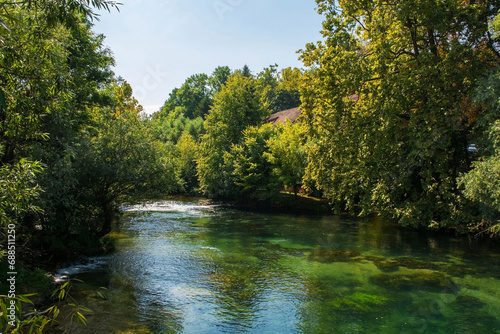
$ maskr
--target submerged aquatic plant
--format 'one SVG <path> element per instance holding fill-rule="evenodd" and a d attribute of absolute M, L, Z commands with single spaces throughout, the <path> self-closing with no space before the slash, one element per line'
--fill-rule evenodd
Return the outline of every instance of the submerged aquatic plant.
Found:
<path fill-rule="evenodd" d="M 453 293 L 459 290 L 459 287 L 451 278 L 444 274 L 439 272 L 419 271 L 419 272 L 404 274 L 382 274 L 371 276 L 370 281 L 374 284 L 390 290 L 416 290 L 439 291 L 439 292 L 448 291 Z"/>
<path fill-rule="evenodd" d="M 386 304 L 390 299 L 383 296 L 361 292 L 355 292 L 350 295 L 346 297 L 337 297 L 332 300 L 328 304 L 338 310 L 359 311 L 366 312 L 370 312 L 376 310 L 376 307 Z"/>

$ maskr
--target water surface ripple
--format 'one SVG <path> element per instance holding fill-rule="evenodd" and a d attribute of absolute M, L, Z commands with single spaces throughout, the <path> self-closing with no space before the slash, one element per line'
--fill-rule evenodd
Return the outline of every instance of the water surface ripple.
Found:
<path fill-rule="evenodd" d="M 500 251 L 493 243 L 402 229 L 373 218 L 364 220 L 334 216 L 315 216 L 260 213 L 242 211 L 201 201 L 180 201 L 158 202 L 124 208 L 125 215 L 114 234 L 117 239 L 117 251 L 106 259 L 108 264 L 77 273 L 78 277 L 86 282 L 74 287 L 80 302 L 94 310 L 88 317 L 88 327 L 76 329 L 76 333 L 338 333 L 475 333 L 500 333 Z M 100 299 L 94 292 L 100 286 L 106 286 L 107 300 Z"/>

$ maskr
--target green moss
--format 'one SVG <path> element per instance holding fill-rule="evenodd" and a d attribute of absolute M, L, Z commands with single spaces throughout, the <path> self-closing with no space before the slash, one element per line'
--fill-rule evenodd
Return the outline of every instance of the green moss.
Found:
<path fill-rule="evenodd" d="M 470 268 L 460 266 L 456 265 L 449 265 L 442 270 L 452 276 L 460 277 L 462 278 L 466 276 L 464 275 L 472 275 L 477 273 L 477 270 Z"/>
<path fill-rule="evenodd" d="M 437 264 L 430 262 L 426 262 L 412 259 L 412 258 L 407 257 L 403 257 L 401 258 L 397 258 L 393 260 L 397 262 L 399 266 L 401 266 L 405 267 L 409 269 L 423 269 L 436 270 L 440 268 Z"/>
<path fill-rule="evenodd" d="M 417 272 L 419 273 L 407 274 L 381 274 L 371 277 L 370 280 L 373 284 L 392 290 L 420 290 L 444 292 L 455 292 L 460 288 L 447 276 L 439 272 Z"/>
<path fill-rule="evenodd" d="M 453 304 L 453 307 L 459 310 L 468 309 L 472 309 L 476 310 L 481 308 L 486 305 L 486 303 L 475 297 L 466 295 L 458 295 Z"/>
<path fill-rule="evenodd" d="M 371 294 L 360 292 L 355 292 L 347 297 L 337 297 L 330 301 L 328 305 L 338 310 L 370 312 L 377 310 L 377 307 L 385 304 L 390 300 L 383 296 Z"/>
<path fill-rule="evenodd" d="M 494 331 L 492 330 L 500 328 L 500 321 L 496 318 L 488 313 L 483 311 L 479 311 L 475 309 L 471 309 L 468 311 L 459 313 L 453 317 L 449 319 L 449 329 L 450 333 L 459 334 L 468 334 L 472 333 L 477 334 L 487 334 L 498 333 L 498 330 Z"/>
<path fill-rule="evenodd" d="M 398 261 L 392 260 L 377 260 L 372 262 L 377 266 L 377 268 L 385 272 L 393 272 L 399 270 L 400 264 Z"/>
<path fill-rule="evenodd" d="M 386 272 L 393 272 L 399 270 L 400 267 L 404 267 L 410 269 L 421 269 L 436 270 L 441 269 L 439 265 L 434 263 L 416 260 L 409 257 L 390 258 L 386 258 L 377 256 L 365 256 L 361 259 L 371 261 L 376 265 L 379 270 Z"/>
<path fill-rule="evenodd" d="M 342 262 L 346 262 L 354 260 L 353 258 L 360 256 L 360 253 L 356 251 L 346 250 L 333 250 L 319 249 L 317 250 L 313 250 L 305 253 L 308 260 L 315 261 L 323 263 Z"/>

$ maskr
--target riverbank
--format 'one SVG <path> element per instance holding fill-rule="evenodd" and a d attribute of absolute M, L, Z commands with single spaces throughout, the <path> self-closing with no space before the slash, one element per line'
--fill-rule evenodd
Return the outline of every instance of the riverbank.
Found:
<path fill-rule="evenodd" d="M 282 191 L 280 194 L 271 200 L 267 201 L 261 201 L 253 199 L 233 201 L 229 201 L 230 204 L 239 209 L 250 210 L 254 210 L 266 212 L 278 212 L 304 214 L 333 214 L 332 209 L 326 199 L 319 198 L 299 193 L 295 194 L 291 192 Z"/>

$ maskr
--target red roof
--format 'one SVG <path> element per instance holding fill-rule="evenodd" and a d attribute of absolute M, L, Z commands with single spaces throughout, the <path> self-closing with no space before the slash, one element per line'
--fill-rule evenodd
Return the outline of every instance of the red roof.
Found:
<path fill-rule="evenodd" d="M 298 107 L 278 112 L 271 115 L 267 120 L 268 123 L 271 123 L 275 125 L 279 122 L 286 124 L 286 119 L 289 119 L 292 123 L 296 123 L 298 118 L 301 114 L 301 112 Z"/>

